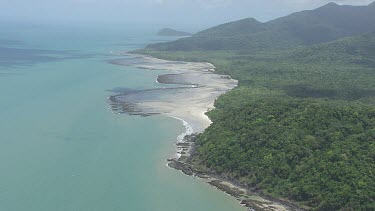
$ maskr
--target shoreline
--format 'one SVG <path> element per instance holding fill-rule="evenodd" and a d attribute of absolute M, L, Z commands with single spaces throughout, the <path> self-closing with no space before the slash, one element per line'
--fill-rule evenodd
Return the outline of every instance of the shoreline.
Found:
<path fill-rule="evenodd" d="M 215 66 L 209 63 L 189 62 L 181 62 L 169 61 L 143 55 L 127 53 L 119 53 L 116 55 L 132 57 L 125 60 L 120 59 L 108 61 L 113 64 L 118 65 L 132 66 L 140 69 L 157 70 L 166 70 L 172 73 L 160 75 L 155 79 L 157 83 L 165 85 L 185 85 L 184 90 L 201 89 L 179 99 L 171 105 L 162 101 L 149 103 L 146 99 L 144 102 L 130 102 L 126 100 L 121 101 L 114 96 L 110 97 L 112 102 L 115 102 L 116 106 L 113 110 L 118 111 L 118 105 L 123 107 L 123 113 L 134 115 L 146 116 L 158 114 L 162 114 L 180 121 L 185 126 L 185 131 L 176 138 L 176 154 L 167 160 L 167 166 L 180 171 L 189 176 L 201 179 L 215 188 L 233 197 L 243 206 L 251 210 L 303 210 L 289 202 L 278 199 L 256 192 L 232 179 L 225 178 L 219 175 L 199 171 L 189 162 L 195 150 L 195 141 L 196 135 L 203 132 L 212 122 L 205 113 L 214 108 L 214 101 L 221 95 L 234 88 L 238 85 L 238 81 L 232 79 L 226 75 L 214 74 L 215 70 Z M 210 74 L 209 76 L 203 75 L 207 80 L 201 80 L 202 74 Z M 202 97 L 192 97 L 195 95 L 202 95 Z M 159 80 L 161 76 L 165 79 Z M 192 104 L 196 102 L 199 106 Z M 125 97 L 130 94 L 125 93 Z M 120 104 L 126 104 L 126 106 Z"/>
<path fill-rule="evenodd" d="M 168 116 L 170 117 L 178 120 L 181 121 L 181 122 L 185 128 L 185 132 L 184 132 L 178 136 L 176 140 L 177 142 L 175 143 L 176 147 L 176 159 L 180 159 L 183 154 L 184 150 L 184 148 L 180 147 L 177 145 L 185 142 L 185 137 L 188 136 L 192 135 L 194 132 L 190 124 L 183 119 L 182 119 L 178 117 Z M 169 162 L 168 161 L 167 166 L 169 166 Z"/>
<path fill-rule="evenodd" d="M 132 66 L 140 69 L 157 70 L 164 70 L 170 72 L 162 75 L 158 75 L 155 82 L 161 85 L 165 85 L 164 87 L 151 89 L 139 90 L 135 90 L 131 92 L 125 92 L 109 97 L 112 102 L 112 107 L 115 111 L 119 111 L 133 115 L 139 115 L 146 116 L 158 114 L 163 114 L 170 117 L 182 119 L 190 124 L 194 132 L 199 133 L 203 132 L 212 122 L 204 113 L 214 108 L 214 102 L 219 96 L 234 88 L 238 85 L 238 81 L 232 79 L 228 76 L 214 74 L 214 65 L 209 63 L 187 62 L 181 62 L 169 61 L 143 55 L 119 52 L 115 54 L 121 56 L 126 56 L 131 58 L 110 60 L 109 63 L 122 66 Z M 150 95 L 154 96 L 158 96 L 163 99 L 150 98 Z M 125 108 L 124 103 L 127 105 Z"/>
<path fill-rule="evenodd" d="M 265 211 L 281 211 L 285 210 L 302 211 L 307 210 L 300 207 L 292 202 L 267 195 L 258 190 L 254 189 L 243 184 L 232 178 L 230 178 L 207 171 L 197 169 L 193 163 L 191 163 L 192 154 L 194 154 L 196 149 L 195 144 L 197 133 L 193 133 L 193 134 L 185 136 L 184 141 L 180 145 L 186 153 L 182 153 L 181 157 L 167 159 L 167 166 L 171 168 L 179 171 L 188 176 L 191 176 L 195 178 L 200 179 L 217 189 L 236 199 L 239 203 L 250 211 L 256 210 Z M 179 146 L 178 142 L 176 145 Z"/>

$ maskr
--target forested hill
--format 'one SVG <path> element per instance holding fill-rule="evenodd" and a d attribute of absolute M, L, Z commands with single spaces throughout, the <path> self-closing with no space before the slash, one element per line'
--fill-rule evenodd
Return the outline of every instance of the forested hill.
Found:
<path fill-rule="evenodd" d="M 303 48 L 291 51 L 290 52 L 289 56 L 296 60 L 311 63 L 326 61 L 327 62 L 333 62 L 337 63 L 341 62 L 346 63 L 356 63 L 367 64 L 373 66 L 375 61 L 375 29 L 374 32 L 366 33 L 362 35 L 351 37 L 339 39 L 339 40 L 326 43 Z"/>
<path fill-rule="evenodd" d="M 228 74 L 239 81 L 239 87 L 220 97 L 215 103 L 216 108 L 208 114 L 213 123 L 204 133 L 198 136 L 196 151 L 190 165 L 199 170 L 223 175 L 273 197 L 289 199 L 309 210 L 375 210 L 375 140 L 375 32 L 324 43 L 282 51 L 265 51 L 256 54 L 245 51 L 159 51 L 148 48 L 137 52 L 171 60 L 206 61 L 215 64 L 218 73 Z M 250 22 L 254 25 L 260 25 L 249 19 L 242 23 Z"/>
<path fill-rule="evenodd" d="M 245 50 L 249 52 L 254 52 L 274 49 L 288 49 L 298 46 L 316 44 L 331 41 L 342 37 L 353 36 L 368 32 L 375 31 L 375 8 L 374 3 L 367 6 L 341 6 L 334 3 L 331 3 L 314 10 L 295 13 L 288 16 L 264 23 L 259 22 L 254 19 L 246 19 L 217 26 L 198 33 L 189 38 L 182 39 L 169 43 L 148 45 L 148 48 L 155 50 L 172 51 L 213 50 Z"/>

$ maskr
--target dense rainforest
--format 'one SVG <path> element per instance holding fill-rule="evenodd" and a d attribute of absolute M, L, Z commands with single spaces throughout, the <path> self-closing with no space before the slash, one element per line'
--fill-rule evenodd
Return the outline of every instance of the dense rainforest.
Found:
<path fill-rule="evenodd" d="M 316 10 L 298 13 L 263 24 L 253 19 L 248 19 L 219 26 L 199 33 L 191 37 L 169 43 L 153 45 L 136 52 L 172 60 L 203 61 L 214 63 L 219 74 L 228 74 L 239 81 L 239 86 L 216 100 L 214 110 L 207 112 L 213 123 L 206 131 L 198 136 L 196 153 L 191 160 L 197 168 L 229 177 L 271 196 L 289 199 L 310 210 L 375 210 L 375 32 L 375 3 L 368 6 L 353 7 L 330 4 Z M 272 46 L 274 42 L 279 42 L 280 38 L 271 37 L 280 35 L 288 37 L 280 46 Z M 268 35 L 255 40 L 253 34 Z M 213 49 L 219 39 L 221 48 Z M 323 26 L 328 30 L 318 30 L 315 26 Z M 338 18 L 329 20 L 328 13 Z M 319 38 L 309 32 L 319 32 Z M 275 29 L 284 31 L 279 34 L 275 33 Z M 238 47 L 238 43 L 245 43 L 243 47 Z M 372 23 L 360 22 L 367 19 Z M 347 17 L 339 20 L 345 13 Z M 234 44 L 232 38 L 238 39 Z"/>

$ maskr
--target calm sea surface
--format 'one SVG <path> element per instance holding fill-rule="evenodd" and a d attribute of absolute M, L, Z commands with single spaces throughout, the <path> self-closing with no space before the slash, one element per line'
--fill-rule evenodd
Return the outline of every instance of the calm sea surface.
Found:
<path fill-rule="evenodd" d="M 104 27 L 92 26 L 49 27 L 23 24 L 14 26 L 4 25 L 0 37 L 0 211 L 112 211 L 117 210 L 140 211 L 211 211 L 227 211 L 244 210 L 234 199 L 198 180 L 166 167 L 165 159 L 174 153 L 174 143 L 177 136 L 186 130 L 178 120 L 160 116 L 155 116 L 146 118 L 115 114 L 108 109 L 107 97 L 114 93 L 108 91 L 116 88 L 139 89 L 160 87 L 155 81 L 156 76 L 166 72 L 160 71 L 140 70 L 135 68 L 110 65 L 107 60 L 119 57 L 110 54 L 111 51 L 129 50 L 141 48 L 150 43 L 167 40 L 153 35 L 157 29 L 149 27 L 111 26 Z"/>

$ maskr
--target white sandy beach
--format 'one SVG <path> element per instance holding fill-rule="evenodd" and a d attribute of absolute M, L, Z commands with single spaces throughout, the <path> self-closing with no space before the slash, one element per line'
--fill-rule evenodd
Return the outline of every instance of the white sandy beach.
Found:
<path fill-rule="evenodd" d="M 212 123 L 205 113 L 214 107 L 214 101 L 221 95 L 237 86 L 237 81 L 227 76 L 218 75 L 213 73 L 215 68 L 211 63 L 195 62 L 176 62 L 158 59 L 151 57 L 136 55 L 132 55 L 136 57 L 142 58 L 142 62 L 133 64 L 131 65 L 141 69 L 158 70 L 166 70 L 183 78 L 187 82 L 193 84 L 195 88 L 188 88 L 167 97 L 161 97 L 155 100 L 146 100 L 137 102 L 137 105 L 141 110 L 164 114 L 172 117 L 176 117 L 184 120 L 191 126 L 194 133 L 201 133 Z M 116 63 L 121 65 L 121 60 Z"/>

